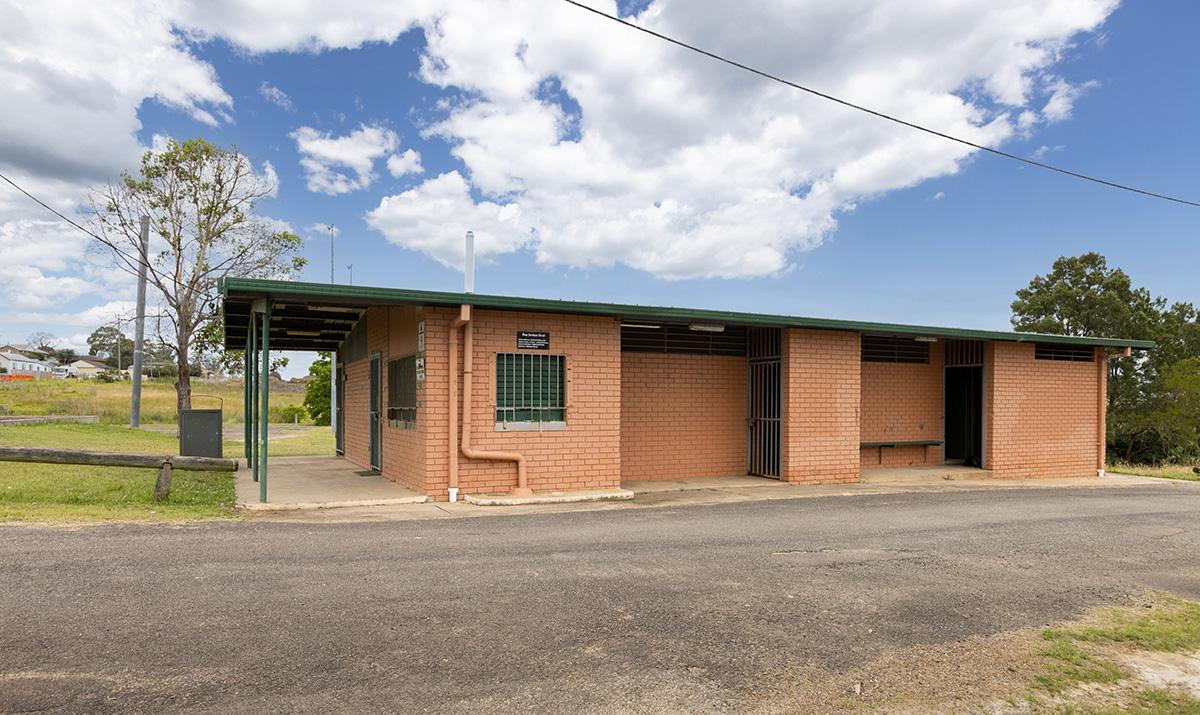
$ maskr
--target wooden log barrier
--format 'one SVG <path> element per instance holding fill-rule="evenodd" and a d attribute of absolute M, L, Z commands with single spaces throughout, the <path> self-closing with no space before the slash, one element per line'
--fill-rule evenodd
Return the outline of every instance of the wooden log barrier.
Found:
<path fill-rule="evenodd" d="M 220 458 L 188 456 L 163 456 L 123 453 L 114 453 L 61 449 L 0 446 L 0 461 L 6 461 L 120 467 L 159 469 L 154 492 L 155 499 L 163 499 L 169 492 L 173 470 L 202 471 L 238 471 L 238 461 Z"/>

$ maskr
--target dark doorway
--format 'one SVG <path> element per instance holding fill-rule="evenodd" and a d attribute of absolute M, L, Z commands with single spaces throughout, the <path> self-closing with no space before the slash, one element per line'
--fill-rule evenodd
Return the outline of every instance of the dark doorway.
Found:
<path fill-rule="evenodd" d="M 748 331 L 747 340 L 748 374 L 747 415 L 747 471 L 750 475 L 781 478 L 781 439 L 782 435 L 781 404 L 782 371 L 781 366 L 782 331 L 774 328 L 755 328 Z"/>
<path fill-rule="evenodd" d="M 965 367 L 948 367 L 945 371 L 945 426 L 944 459 L 949 462 L 959 462 L 972 466 L 981 466 L 982 448 L 982 384 L 983 368 L 978 366 Z"/>

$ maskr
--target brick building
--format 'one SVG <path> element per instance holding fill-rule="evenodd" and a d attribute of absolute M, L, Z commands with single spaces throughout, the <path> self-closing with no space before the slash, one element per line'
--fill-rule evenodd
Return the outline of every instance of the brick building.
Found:
<path fill-rule="evenodd" d="M 436 499 L 447 499 L 452 487 L 462 494 L 611 488 L 626 480 L 757 475 L 800 483 L 856 482 L 867 468 L 954 464 L 980 467 L 1001 478 L 1092 476 L 1104 468 L 1105 392 L 1108 355 L 1153 344 L 1117 338 L 1055 336 L 756 314 L 231 278 L 223 284 L 227 347 L 261 350 L 264 333 L 272 350 L 327 350 L 335 353 L 337 449 L 344 458 Z"/>

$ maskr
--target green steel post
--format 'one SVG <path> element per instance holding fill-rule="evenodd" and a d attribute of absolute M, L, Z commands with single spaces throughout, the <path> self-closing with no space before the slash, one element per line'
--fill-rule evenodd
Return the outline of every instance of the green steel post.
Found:
<path fill-rule="evenodd" d="M 269 360 L 269 336 L 271 309 L 271 304 L 268 299 L 264 304 L 261 344 L 262 342 L 262 364 L 260 376 L 261 388 L 261 400 L 260 413 L 261 429 L 259 481 L 259 498 L 262 503 L 267 502 L 267 468 L 269 388 L 270 365 Z"/>
<path fill-rule="evenodd" d="M 251 344 L 250 331 L 248 330 L 246 338 L 246 347 L 244 353 L 244 387 L 243 391 L 244 455 L 245 459 L 249 462 L 251 451 L 251 427 L 250 408 L 252 397 L 252 385 L 250 377 L 251 366 L 254 359 Z"/>
<path fill-rule="evenodd" d="M 249 336 L 251 351 L 248 357 L 250 365 L 250 407 L 248 416 L 250 435 L 249 442 L 250 446 L 248 459 L 251 467 L 252 479 L 255 483 L 259 480 L 258 473 L 259 469 L 258 458 L 258 372 L 258 319 L 256 314 L 252 312 L 248 324 Z"/>

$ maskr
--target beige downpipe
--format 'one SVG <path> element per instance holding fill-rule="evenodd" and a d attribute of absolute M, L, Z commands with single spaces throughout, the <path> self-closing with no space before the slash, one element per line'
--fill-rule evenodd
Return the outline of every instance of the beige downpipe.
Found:
<path fill-rule="evenodd" d="M 456 501 L 459 483 L 458 466 L 458 452 L 469 459 L 492 461 L 509 461 L 517 463 L 518 485 L 509 492 L 514 496 L 529 496 L 533 493 L 527 484 L 526 462 L 524 456 L 515 452 L 488 451 L 475 449 L 471 445 L 473 373 L 473 326 L 471 318 L 471 306 L 464 304 L 460 310 L 460 315 L 451 322 L 449 334 L 449 358 L 450 364 L 449 395 L 450 401 L 449 456 L 450 460 L 449 487 L 451 501 Z M 457 436 L 457 375 L 453 374 L 457 367 L 458 339 L 457 335 L 459 327 L 464 330 L 463 349 L 462 441 L 459 447 Z"/>

